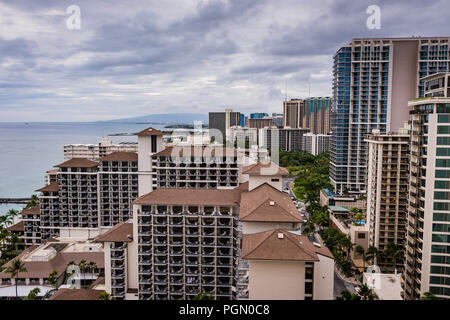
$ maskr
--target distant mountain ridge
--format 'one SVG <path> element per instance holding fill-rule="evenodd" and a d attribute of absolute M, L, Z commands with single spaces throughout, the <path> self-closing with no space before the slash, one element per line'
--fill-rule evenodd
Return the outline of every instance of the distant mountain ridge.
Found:
<path fill-rule="evenodd" d="M 119 119 L 103 121 L 98 122 L 109 122 L 132 123 L 136 123 L 173 124 L 192 124 L 196 121 L 202 121 L 203 125 L 208 123 L 208 114 L 194 113 L 178 113 L 174 114 L 153 114 L 144 116 L 134 117 Z"/>

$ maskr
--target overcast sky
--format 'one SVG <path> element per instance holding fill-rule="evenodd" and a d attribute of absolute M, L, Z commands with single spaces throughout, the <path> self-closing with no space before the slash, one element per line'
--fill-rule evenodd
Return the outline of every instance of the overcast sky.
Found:
<path fill-rule="evenodd" d="M 332 57 L 338 48 L 355 37 L 450 36 L 450 0 L 391 0 L 387 1 L 343 0 L 159 0 L 155 1 L 145 0 L 38 0 L 0 0 L 0 121 L 85 121 L 113 119 L 159 113 L 222 111 L 226 106 L 245 113 L 256 112 L 281 112 L 287 82 L 288 98 L 301 97 L 314 96 L 331 95 Z M 377 4 L 381 9 L 381 30 L 369 30 L 366 25 L 368 5 Z M 71 30 L 67 26 L 67 7 L 77 5 L 81 10 L 81 30 Z"/>

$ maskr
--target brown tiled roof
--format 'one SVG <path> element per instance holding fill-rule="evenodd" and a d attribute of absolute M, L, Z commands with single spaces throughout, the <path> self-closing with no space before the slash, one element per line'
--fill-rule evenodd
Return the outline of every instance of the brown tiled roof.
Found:
<path fill-rule="evenodd" d="M 134 152 L 115 152 L 101 158 L 100 161 L 122 161 L 137 162 L 138 160 L 138 154 Z"/>
<path fill-rule="evenodd" d="M 262 184 L 251 191 L 242 193 L 241 197 L 239 219 L 240 221 L 255 222 L 288 222 L 297 223 L 303 221 L 296 207 L 287 193 L 282 192 L 267 184 Z"/>
<path fill-rule="evenodd" d="M 98 300 L 98 299 L 100 295 L 103 291 L 102 290 L 86 289 L 75 289 L 61 288 L 56 291 L 49 299 L 50 300 Z"/>
<path fill-rule="evenodd" d="M 235 188 L 239 190 L 242 192 L 248 191 L 249 187 L 249 182 L 247 181 L 248 182 L 240 183 L 238 187 Z"/>
<path fill-rule="evenodd" d="M 11 232 L 23 232 L 24 230 L 24 224 L 23 220 L 20 220 L 20 221 L 11 226 L 7 227 L 7 230 Z"/>
<path fill-rule="evenodd" d="M 161 136 L 165 134 L 162 131 L 155 129 L 151 127 L 149 127 L 137 133 L 135 133 L 135 135 L 140 136 L 146 136 L 157 135 Z"/>
<path fill-rule="evenodd" d="M 237 156 L 237 149 L 228 148 L 220 146 L 176 146 L 174 147 L 167 147 L 163 150 L 153 155 L 157 157 L 162 156 L 171 157 L 169 156 L 178 157 L 193 157 L 198 154 L 204 157 L 215 157 L 217 152 L 217 155 L 222 157 L 231 156 Z"/>
<path fill-rule="evenodd" d="M 60 170 L 58 169 L 52 169 L 54 170 L 50 170 L 45 173 L 47 173 L 51 174 L 56 173 Z"/>
<path fill-rule="evenodd" d="M 59 186 L 58 182 L 55 181 L 44 187 L 40 189 L 34 191 L 41 192 L 58 192 L 59 190 Z"/>
<path fill-rule="evenodd" d="M 281 167 L 274 163 L 263 163 L 259 162 L 257 163 L 243 168 L 242 172 L 243 174 L 256 175 L 275 175 L 273 176 L 282 175 L 289 175 L 289 172 L 283 167 Z"/>
<path fill-rule="evenodd" d="M 33 246 L 28 248 L 17 257 L 24 262 L 27 272 L 20 273 L 19 277 L 26 278 L 47 278 L 50 272 L 56 270 L 59 276 L 64 273 L 69 262 L 73 261 L 78 264 L 83 259 L 88 262 L 92 261 L 96 263 L 98 268 L 103 269 L 104 267 L 104 252 L 60 252 L 56 254 L 56 256 L 49 261 L 23 261 L 23 260 L 27 254 L 32 252 L 38 246 Z M 0 278 L 10 278 L 10 274 L 8 274 L 4 272 L 0 272 Z M 6 269 L 16 258 L 3 265 Z"/>
<path fill-rule="evenodd" d="M 195 206 L 199 205 L 212 206 L 233 206 L 238 204 L 240 199 L 240 191 L 236 189 L 227 190 L 211 189 L 191 189 L 185 188 L 179 189 L 171 188 L 157 189 L 145 195 L 140 197 L 133 202 L 133 204 L 152 205 L 190 205 Z"/>
<path fill-rule="evenodd" d="M 117 224 L 105 233 L 99 236 L 95 239 L 95 241 L 100 242 L 131 242 L 133 239 L 133 224 L 131 223 L 123 222 Z"/>
<path fill-rule="evenodd" d="M 99 285 L 105 284 L 105 277 L 98 277 L 90 286 L 89 288 L 92 289 L 96 286 Z"/>
<path fill-rule="evenodd" d="M 319 261 L 318 254 L 331 258 L 333 258 L 332 254 L 327 248 L 323 246 L 320 249 L 310 242 L 307 236 L 294 234 L 280 229 L 276 229 L 254 234 L 244 234 L 242 242 L 242 258 L 249 260 L 268 260 L 291 261 L 311 261 L 309 262 Z M 282 238 L 278 237 L 282 234 Z"/>
<path fill-rule="evenodd" d="M 20 211 L 20 215 L 40 215 L 40 209 L 39 205 L 37 205 L 30 208 L 26 209 L 21 212 Z"/>
<path fill-rule="evenodd" d="M 85 158 L 73 158 L 60 164 L 55 166 L 55 167 L 64 168 L 90 168 L 97 167 L 98 163 L 87 159 Z"/>

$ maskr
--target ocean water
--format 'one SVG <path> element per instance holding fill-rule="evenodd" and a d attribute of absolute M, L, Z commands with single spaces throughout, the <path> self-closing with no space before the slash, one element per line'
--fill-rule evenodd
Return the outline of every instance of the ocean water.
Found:
<path fill-rule="evenodd" d="M 101 123 L 0 123 L 0 198 L 15 197 L 29 197 L 38 189 L 44 186 L 45 178 L 45 172 L 54 168 L 54 166 L 64 161 L 63 146 L 67 144 L 75 144 L 96 143 L 102 138 L 110 134 L 129 133 L 134 133 L 151 126 L 157 129 L 163 129 L 164 125 L 101 122 Z M 137 136 L 109 136 L 115 142 L 137 142 Z M 20 209 L 24 206 L 11 204 L 7 205 L 0 204 L 0 215 L 12 208 Z"/>

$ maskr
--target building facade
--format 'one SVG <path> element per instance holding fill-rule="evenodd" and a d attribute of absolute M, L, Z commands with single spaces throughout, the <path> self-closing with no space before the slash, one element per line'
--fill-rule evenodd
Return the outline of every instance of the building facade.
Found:
<path fill-rule="evenodd" d="M 406 235 L 408 204 L 409 162 L 409 136 L 407 131 L 397 134 L 371 134 L 368 139 L 368 168 L 367 191 L 367 207 L 366 222 L 369 227 L 369 245 L 374 246 L 380 251 L 384 251 L 394 244 L 398 250 L 404 252 L 395 259 L 391 257 L 382 257 L 377 259 L 377 263 L 381 268 L 390 272 L 399 271 L 403 271 L 406 240 Z"/>
<path fill-rule="evenodd" d="M 304 100 L 304 116 L 302 120 L 302 128 L 309 128 L 311 133 L 316 134 L 321 134 L 328 135 L 331 131 L 330 123 L 331 113 L 331 97 L 312 97 Z"/>
<path fill-rule="evenodd" d="M 300 99 L 292 99 L 283 103 L 284 128 L 291 128 L 295 129 L 298 128 L 302 128 L 302 120 L 304 117 L 304 101 Z"/>
<path fill-rule="evenodd" d="M 450 75 L 444 74 L 422 79 L 428 91 L 424 93 L 427 98 L 413 100 L 408 104 L 412 109 L 410 116 L 411 127 L 410 174 L 408 206 L 408 218 L 406 252 L 406 260 L 403 287 L 403 294 L 405 299 L 418 299 L 427 292 L 431 292 L 439 298 L 450 299 L 450 169 L 450 98 L 448 94 L 448 80 Z"/>
<path fill-rule="evenodd" d="M 114 144 L 112 140 L 108 138 L 104 138 L 100 140 L 98 144 L 72 144 L 64 146 L 64 159 L 69 160 L 73 158 L 85 158 L 93 161 L 97 161 L 101 158 L 115 152 L 132 152 L 137 153 L 137 144 L 130 142 L 123 142 L 118 144 Z"/>
<path fill-rule="evenodd" d="M 325 153 L 330 151 L 330 144 L 332 136 L 330 135 L 329 135 L 306 133 L 305 135 L 304 133 L 305 147 L 305 151 L 312 154 L 316 156 L 322 153 Z"/>
<path fill-rule="evenodd" d="M 332 130 L 333 134 L 330 173 L 331 180 L 336 192 L 340 193 L 365 191 L 365 183 L 367 156 L 367 135 L 377 128 L 382 133 L 396 132 L 408 118 L 408 101 L 417 97 L 423 97 L 425 88 L 422 78 L 428 75 L 449 70 L 449 37 L 444 38 L 412 38 L 354 39 L 347 45 L 340 48 L 334 56 L 334 63 L 333 98 L 332 102 L 333 120 Z"/>
<path fill-rule="evenodd" d="M 264 148 L 271 149 L 277 149 L 283 151 L 289 151 L 302 150 L 306 151 L 306 141 L 304 136 L 310 131 L 307 129 L 296 129 L 286 128 L 282 129 L 272 128 L 264 128 L 259 130 L 259 146 Z"/>

